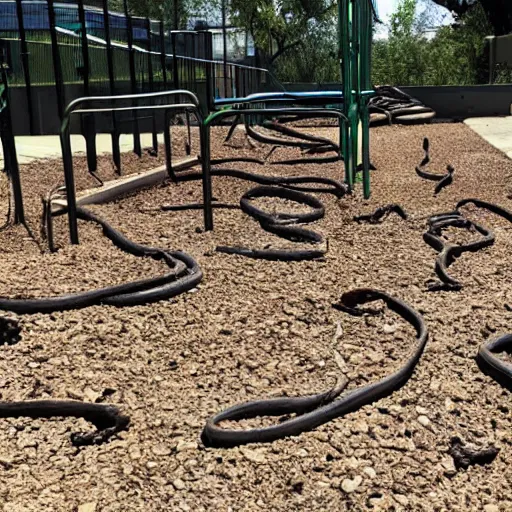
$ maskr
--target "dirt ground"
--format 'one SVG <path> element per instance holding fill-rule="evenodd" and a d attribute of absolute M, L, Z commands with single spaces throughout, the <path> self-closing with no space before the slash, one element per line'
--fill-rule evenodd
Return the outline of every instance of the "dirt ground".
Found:
<path fill-rule="evenodd" d="M 434 279 L 435 252 L 422 241 L 427 216 L 452 209 L 460 198 L 477 197 L 512 209 L 512 162 L 460 123 L 410 127 L 372 128 L 372 198 L 364 202 L 360 184 L 352 197 L 319 196 L 326 206 L 326 218 L 307 226 L 328 239 L 326 260 L 294 263 L 258 261 L 214 252 L 217 245 L 289 247 L 293 244 L 263 231 L 256 222 L 238 210 L 216 210 L 214 232 L 203 233 L 201 211 L 167 213 L 150 211 L 160 205 L 201 201 L 200 182 L 162 185 L 110 204 L 90 207 L 133 240 L 145 244 L 187 251 L 199 262 L 205 277 L 198 289 L 166 302 L 131 308 L 91 307 L 83 310 L 22 317 L 22 340 L 18 345 L 0 347 L 0 400 L 53 398 L 95 401 L 107 387 L 115 391 L 110 399 L 131 416 L 132 425 L 108 444 L 78 449 L 71 446 L 70 433 L 89 428 L 85 422 L 71 419 L 3 419 L 0 423 L 0 504 L 6 512 L 253 511 L 326 510 L 512 511 L 512 426 L 510 393 L 479 371 L 474 359 L 480 343 L 511 328 L 512 225 L 490 213 L 466 210 L 496 232 L 496 245 L 477 253 L 463 255 L 449 270 L 465 285 L 461 292 L 426 292 L 428 281 Z M 423 314 L 429 329 L 429 343 L 410 381 L 391 396 L 294 438 L 233 449 L 206 449 L 198 439 L 207 418 L 225 407 L 252 399 L 315 393 L 331 388 L 342 373 L 349 377 L 349 390 L 381 378 L 399 367 L 415 344 L 411 327 L 391 311 L 375 318 L 354 318 L 331 308 L 342 293 L 355 287 L 376 287 L 403 299 Z M 79 222 L 81 246 L 68 246 L 65 219 L 56 221 L 58 254 L 44 254 L 21 227 L 0 231 L 0 296 L 28 297 L 69 293 L 165 272 L 164 265 L 128 256 L 113 247 L 98 228 Z M 30 225 L 39 237 L 40 194 L 62 180 L 58 162 L 45 162 L 22 169 Z M 501 450 L 491 465 L 456 470 L 448 451 L 453 435 L 482 448 L 493 444 Z M 420 179 L 413 170 L 422 158 L 423 136 L 431 139 L 432 171 L 443 172 L 448 163 L 455 167 L 454 184 L 433 197 L 434 183 Z M 340 179 L 344 168 L 338 164 L 284 166 L 237 164 L 238 168 L 269 174 L 314 174 Z M 391 202 L 399 202 L 411 216 L 406 222 L 393 215 L 380 225 L 358 225 L 351 218 Z M 236 204 L 252 183 L 228 178 L 214 178 L 214 196 L 220 201 Z M 237 133 L 230 148 L 221 145 L 223 129 L 214 138 L 214 156 L 265 155 L 269 148 L 244 146 L 243 134 Z M 276 160 L 300 155 L 296 149 L 278 149 L 271 157 Z M 90 185 L 81 166 L 76 166 L 79 189 Z M 101 173 L 106 180 L 113 175 L 105 160 Z M 336 129 L 326 127 L 315 132 L 335 137 Z M 0 211 L 7 206 L 5 191 L 0 199 Z M 276 199 L 276 211 L 286 207 Z"/>

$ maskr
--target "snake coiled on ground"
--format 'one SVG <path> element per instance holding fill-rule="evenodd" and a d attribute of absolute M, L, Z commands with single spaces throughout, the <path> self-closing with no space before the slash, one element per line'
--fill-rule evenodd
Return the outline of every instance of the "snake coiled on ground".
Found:
<path fill-rule="evenodd" d="M 384 292 L 372 289 L 356 289 L 342 295 L 339 306 L 344 311 L 361 311 L 358 306 L 379 300 L 383 300 L 389 308 L 398 314 L 416 329 L 416 342 L 412 353 L 400 369 L 380 380 L 342 394 L 345 384 L 340 384 L 325 392 L 305 397 L 288 397 L 265 400 L 257 400 L 233 406 L 219 413 L 208 420 L 203 430 L 201 437 L 203 444 L 208 447 L 227 448 L 250 443 L 270 442 L 309 431 L 331 420 L 345 415 L 389 395 L 406 383 L 413 373 L 427 343 L 428 333 L 426 325 L 421 315 L 407 303 Z M 262 416 L 279 416 L 289 414 L 298 415 L 273 426 L 246 430 L 224 429 L 218 425 L 223 421 L 234 421 Z"/>
<path fill-rule="evenodd" d="M 299 191 L 279 187 L 259 186 L 245 193 L 240 202 L 242 211 L 258 221 L 264 230 L 295 242 L 304 242 L 318 244 L 323 243 L 323 237 L 317 233 L 295 225 L 309 223 L 323 218 L 325 214 L 325 209 L 322 203 L 313 196 Z M 223 253 L 236 254 L 259 259 L 287 261 L 300 261 L 321 258 L 326 254 L 324 249 L 285 250 L 275 249 L 252 249 L 241 247 L 218 246 L 216 250 Z M 250 201 L 262 197 L 275 197 L 292 201 L 309 206 L 313 209 L 307 213 L 278 213 L 270 214 L 254 206 Z"/>
<path fill-rule="evenodd" d="M 77 215 L 79 219 L 97 224 L 102 228 L 103 234 L 113 242 L 119 249 L 138 257 L 149 257 L 158 261 L 162 261 L 169 267 L 170 271 L 161 276 L 139 280 L 119 285 L 111 286 L 85 292 L 54 297 L 26 299 L 17 299 L 0 297 L 0 310 L 6 310 L 21 314 L 50 313 L 57 311 L 76 309 L 97 305 L 107 305 L 119 307 L 141 305 L 171 298 L 187 291 L 197 286 L 202 279 L 202 272 L 197 263 L 190 255 L 180 251 L 171 251 L 151 247 L 136 243 L 130 240 L 104 220 L 82 207 L 77 207 Z"/>
<path fill-rule="evenodd" d="M 488 341 L 481 345 L 477 354 L 476 360 L 479 367 L 484 373 L 492 378 L 508 390 L 512 392 L 512 365 L 506 361 L 501 359 L 495 355 L 506 351 L 512 353 L 512 334 L 508 333 Z"/>
<path fill-rule="evenodd" d="M 456 279 L 449 275 L 448 268 L 455 260 L 465 252 L 474 252 L 493 245 L 495 241 L 495 236 L 492 230 L 466 218 L 458 209 L 470 203 L 479 208 L 483 208 L 512 222 L 512 212 L 495 204 L 477 199 L 469 198 L 458 202 L 454 211 L 434 215 L 428 219 L 428 230 L 423 234 L 424 241 L 439 253 L 436 259 L 435 272 L 444 285 L 434 285 L 429 288 L 433 291 L 441 289 L 446 290 L 460 290 L 463 285 Z M 474 230 L 483 236 L 478 240 L 459 245 L 448 243 L 442 236 L 442 231 L 449 227 L 453 227 Z"/>
<path fill-rule="evenodd" d="M 240 207 L 245 213 L 258 221 L 263 229 L 291 241 L 319 244 L 324 241 L 322 235 L 296 225 L 313 222 L 324 217 L 325 209 L 322 203 L 309 193 L 324 193 L 331 194 L 338 198 L 345 196 L 348 192 L 346 185 L 330 178 L 310 176 L 268 176 L 235 169 L 221 169 L 215 168 L 210 171 L 212 176 L 231 177 L 259 183 L 261 186 L 250 189 L 240 200 Z M 234 246 L 218 246 L 216 250 L 223 253 L 240 255 L 252 258 L 276 261 L 302 261 L 322 258 L 327 252 L 323 249 L 301 249 L 297 250 L 281 249 L 256 249 Z M 312 208 L 312 212 L 295 214 L 279 213 L 269 214 L 251 204 L 251 200 L 262 197 L 275 197 L 306 205 Z M 205 207 L 201 202 L 185 205 L 164 205 L 158 208 L 162 211 L 181 211 L 191 209 L 199 209 Z M 178 181 L 188 181 L 202 179 L 202 172 L 189 172 L 178 175 Z M 236 209 L 236 205 L 212 202 L 212 208 Z M 231 163 L 237 159 L 229 159 Z"/>

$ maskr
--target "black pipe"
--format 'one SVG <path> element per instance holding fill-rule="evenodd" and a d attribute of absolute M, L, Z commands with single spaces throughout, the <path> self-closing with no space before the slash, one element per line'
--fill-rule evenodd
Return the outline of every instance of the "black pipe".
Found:
<path fill-rule="evenodd" d="M 25 82 L 25 90 L 27 98 L 27 104 L 29 119 L 29 123 L 30 135 L 35 135 L 34 122 L 34 115 L 32 101 L 32 93 L 29 60 L 29 55 L 23 16 L 22 0 L 16 0 L 17 14 L 19 31 L 21 43 L 21 58 L 23 67 Z"/>
<path fill-rule="evenodd" d="M 110 20 L 108 8 L 108 0 L 103 0 L 103 9 L 104 33 L 107 49 L 107 63 L 109 79 L 109 91 L 111 96 L 115 95 L 115 79 L 113 59 L 110 30 Z M 119 139 L 120 136 L 116 112 L 112 112 L 112 153 L 115 166 L 118 174 L 121 175 L 122 172 L 121 163 L 120 144 Z"/>
<path fill-rule="evenodd" d="M 89 173 L 94 174 L 97 169 L 96 131 L 94 115 L 86 114 L 81 117 L 81 130 L 86 142 L 86 150 L 88 169 Z M 81 29 L 81 41 L 83 66 L 82 70 L 83 74 L 84 96 L 90 96 L 90 91 L 89 83 L 90 77 L 90 70 L 89 49 L 87 35 L 87 30 L 84 5 L 84 0 L 78 0 L 78 12 Z"/>
<path fill-rule="evenodd" d="M 131 81 L 131 94 L 137 94 L 137 86 L 135 64 L 135 56 L 133 46 L 133 31 L 132 20 L 128 8 L 128 0 L 123 0 L 124 10 L 126 19 L 127 33 L 127 39 L 129 55 L 130 83 Z M 142 154 L 140 136 L 140 131 L 137 117 L 135 115 L 133 119 L 133 135 L 134 153 L 140 157 Z"/>

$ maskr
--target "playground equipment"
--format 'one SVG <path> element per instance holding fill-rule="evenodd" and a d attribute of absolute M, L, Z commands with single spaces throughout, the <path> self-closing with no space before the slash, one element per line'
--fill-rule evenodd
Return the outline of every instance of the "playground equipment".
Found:
<path fill-rule="evenodd" d="M 4 163 L 4 171 L 10 183 L 12 190 L 14 201 L 14 223 L 25 223 L 25 219 L 22 192 L 16 149 L 15 140 L 12 129 L 12 122 L 10 106 L 8 99 L 8 81 L 7 77 L 8 61 L 6 57 L 7 48 L 5 44 L 0 44 L 0 136 L 2 144 Z M 6 226 L 10 221 L 11 205 L 7 216 Z M 9 193 L 9 206 L 11 204 Z"/>
<path fill-rule="evenodd" d="M 339 104 L 344 117 L 340 119 L 340 139 L 343 158 L 345 162 L 345 181 L 351 190 L 354 186 L 357 164 L 359 142 L 358 135 L 359 126 L 361 125 L 363 191 L 366 199 L 370 196 L 369 124 L 368 99 L 375 93 L 371 88 L 371 61 L 372 17 L 376 16 L 376 9 L 373 0 L 340 0 L 338 3 L 339 47 L 341 62 L 342 91 L 328 91 L 297 93 L 281 92 L 261 93 L 248 96 L 228 99 L 214 99 L 213 108 L 224 108 L 222 117 L 227 117 L 228 112 L 235 116 L 241 116 L 240 106 L 245 109 L 252 104 L 277 104 L 322 105 Z M 288 113 L 274 109 L 269 111 L 277 117 Z M 207 128 L 218 118 L 213 117 L 206 120 Z M 265 109 L 256 109 L 252 114 L 263 114 Z M 250 118 L 251 112 L 243 112 Z"/>

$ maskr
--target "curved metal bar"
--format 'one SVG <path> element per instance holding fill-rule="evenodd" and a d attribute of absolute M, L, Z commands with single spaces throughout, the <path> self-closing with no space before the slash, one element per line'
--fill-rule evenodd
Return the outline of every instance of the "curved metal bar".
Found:
<path fill-rule="evenodd" d="M 76 195 L 73 170 L 73 161 L 70 137 L 70 119 L 72 114 L 84 112 L 79 108 L 88 103 L 110 103 L 128 100 L 152 100 L 173 96 L 184 96 L 190 99 L 190 103 L 142 106 L 101 108 L 93 109 L 86 109 L 87 112 L 98 112 L 126 110 L 142 110 L 147 109 L 151 110 L 160 109 L 166 112 L 183 110 L 188 111 L 193 111 L 199 121 L 201 134 L 204 132 L 199 100 L 195 94 L 187 90 L 180 89 L 150 93 L 109 96 L 94 96 L 77 98 L 66 107 L 61 124 L 60 136 L 64 167 L 70 236 L 71 244 L 79 244 L 77 220 L 77 214 Z"/>

